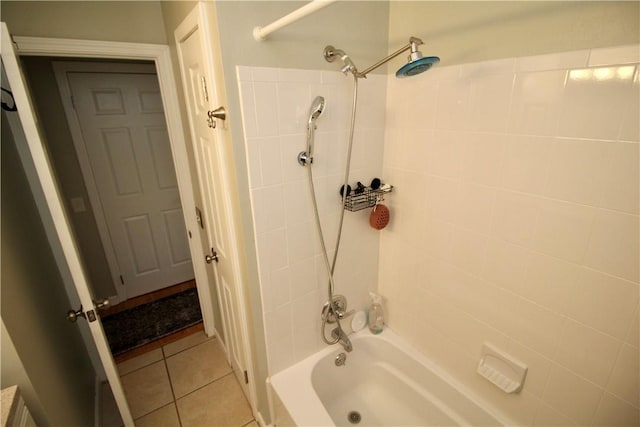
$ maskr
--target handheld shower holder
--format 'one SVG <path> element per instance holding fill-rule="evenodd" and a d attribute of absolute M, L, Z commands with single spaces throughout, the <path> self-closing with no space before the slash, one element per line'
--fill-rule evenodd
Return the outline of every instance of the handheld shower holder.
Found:
<path fill-rule="evenodd" d="M 302 166 L 311 165 L 313 162 L 313 157 L 306 152 L 307 151 L 303 151 L 298 154 L 297 160 L 298 158 L 298 163 Z"/>
<path fill-rule="evenodd" d="M 358 71 L 355 65 L 348 55 L 344 51 L 337 49 L 331 45 L 327 45 L 323 51 L 323 56 L 327 62 L 335 62 L 338 58 L 342 60 L 344 64 L 340 71 L 346 75 L 351 72 L 357 75 Z"/>

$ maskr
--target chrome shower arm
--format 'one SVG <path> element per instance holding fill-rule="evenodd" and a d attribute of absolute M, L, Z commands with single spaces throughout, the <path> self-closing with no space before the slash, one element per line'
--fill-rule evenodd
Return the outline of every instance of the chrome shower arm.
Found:
<path fill-rule="evenodd" d="M 351 71 L 354 75 L 357 73 L 357 69 L 354 63 L 344 51 L 336 48 L 328 44 L 325 48 L 323 53 L 325 60 L 329 62 L 333 62 L 338 58 L 342 61 L 344 65 L 341 71 L 346 74 Z"/>
<path fill-rule="evenodd" d="M 398 56 L 404 52 L 410 49 L 413 51 L 417 50 L 417 46 L 424 44 L 421 39 L 414 37 L 410 37 L 409 43 L 393 53 L 374 64 L 368 68 L 361 72 L 355 71 L 354 75 L 359 78 L 366 78 L 366 75 Z"/>

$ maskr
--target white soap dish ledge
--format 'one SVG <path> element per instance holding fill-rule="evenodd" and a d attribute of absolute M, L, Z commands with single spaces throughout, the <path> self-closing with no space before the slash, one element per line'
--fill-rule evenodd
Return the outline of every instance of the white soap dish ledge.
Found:
<path fill-rule="evenodd" d="M 506 393 L 517 393 L 522 390 L 528 369 L 526 365 L 488 343 L 484 343 L 483 346 L 481 359 L 478 365 L 477 372 L 482 376 Z"/>

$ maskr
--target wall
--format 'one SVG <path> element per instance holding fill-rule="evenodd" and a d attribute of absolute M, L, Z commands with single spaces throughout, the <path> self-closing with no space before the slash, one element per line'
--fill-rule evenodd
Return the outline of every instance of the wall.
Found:
<path fill-rule="evenodd" d="M 24 73 L 27 79 L 42 129 L 45 135 L 45 141 L 69 217 L 76 241 L 79 247 L 81 257 L 89 278 L 89 282 L 96 298 L 104 298 L 117 295 L 93 214 L 87 191 L 74 146 L 52 67 L 52 62 L 60 58 L 34 57 L 24 57 L 22 61 Z M 71 206 L 71 198 L 83 198 L 87 211 L 75 213 Z"/>
<path fill-rule="evenodd" d="M 165 34 L 161 9 L 159 1 L 120 1 L 116 3 L 108 1 L 21 1 L 3 0 L 1 6 L 2 20 L 7 23 L 10 32 L 15 35 L 24 36 L 67 38 L 112 41 L 166 44 L 167 38 Z"/>
<path fill-rule="evenodd" d="M 423 50 L 425 54 L 441 56 L 442 65 L 449 65 L 495 59 L 637 43 L 640 32 L 640 4 L 636 2 L 619 2 L 527 1 L 501 2 L 447 1 L 390 1 L 389 48 L 391 52 L 406 42 L 408 36 L 412 35 L 422 38 L 426 44 Z M 403 63 L 400 58 L 393 62 L 398 67 Z"/>
<path fill-rule="evenodd" d="M 381 265 L 379 289 L 388 296 L 389 323 L 416 346 L 459 375 L 462 380 L 523 424 L 559 425 L 612 423 L 621 425 L 638 424 L 638 298 L 637 273 L 638 247 L 638 137 L 637 76 L 632 90 L 628 81 L 602 78 L 609 71 L 599 71 L 602 81 L 564 79 L 572 66 L 604 65 L 624 59 L 625 51 L 597 51 L 589 56 L 589 48 L 639 43 L 639 4 L 630 2 L 390 2 L 389 51 L 402 44 L 409 33 L 425 39 L 424 54 L 441 56 L 443 66 L 472 62 L 468 67 L 437 68 L 414 81 L 389 80 L 385 176 L 392 176 L 399 189 L 392 200 L 395 220 L 382 236 L 380 258 L 390 261 Z M 482 340 L 494 341 L 529 364 L 530 370 L 523 395 L 503 397 L 474 372 Z M 570 54 L 517 59 L 515 73 L 510 64 L 515 57 L 573 50 Z M 637 48 L 629 50 L 631 62 L 637 62 Z M 507 57 L 492 64 L 474 62 Z M 407 244 L 418 248 L 406 257 Z M 392 67 L 401 65 L 402 59 L 395 59 Z"/>
<path fill-rule="evenodd" d="M 312 168 L 324 238 L 331 259 L 334 252 L 341 206 L 340 188 L 344 180 L 353 80 L 337 71 L 327 72 L 261 67 L 239 67 L 238 72 L 251 196 L 251 210 L 255 239 L 252 245 L 257 254 L 270 376 L 324 347 L 319 334 L 321 309 L 327 298 L 328 278 L 314 219 L 307 172 L 297 161 L 297 154 L 306 148 L 306 125 L 311 102 L 317 95 L 325 98 L 325 109 L 317 121 L 314 162 Z M 336 294 L 346 295 L 350 309 L 364 309 L 368 291 L 374 290 L 377 277 L 379 232 L 369 227 L 370 208 L 362 211 L 345 213 L 343 234 L 334 276 Z M 350 180 L 353 189 L 357 181 L 369 184 L 374 177 L 381 177 L 386 79 L 382 76 L 373 75 L 359 85 L 360 108 L 353 145 Z"/>
<path fill-rule="evenodd" d="M 166 44 L 167 40 L 160 2 L 145 1 L 111 2 L 106 1 L 86 2 L 60 1 L 28 2 L 5 0 L 1 4 L 2 20 L 6 22 L 12 34 L 23 36 L 52 37 L 112 41 Z M 50 59 L 32 57 L 24 59 L 25 70 L 36 99 L 40 98 L 50 100 L 46 105 L 39 105 L 39 114 L 52 149 L 57 176 L 66 195 L 65 202 L 69 206 L 71 197 L 82 196 L 88 209 L 85 213 L 70 216 L 95 295 L 104 297 L 116 295 L 106 259 L 98 237 L 97 230 L 72 144 L 50 64 Z"/>
<path fill-rule="evenodd" d="M 0 387 L 4 389 L 18 384 L 20 392 L 34 419 L 43 420 L 47 420 L 44 411 L 20 358 L 5 326 L 2 320 L 0 339 L 0 349 L 1 353 L 0 358 L 2 362 L 0 376 Z M 44 425 L 43 421 L 40 425 Z"/>
<path fill-rule="evenodd" d="M 639 114 L 638 45 L 620 48 L 582 50 L 437 68 L 410 80 L 389 79 L 384 174 L 398 189 L 390 199 L 393 222 L 381 236 L 379 290 L 386 297 L 389 325 L 412 344 L 447 368 L 449 372 L 522 425 L 638 425 L 640 400 L 638 387 L 639 215 Z M 475 373 L 483 341 L 491 342 L 530 366 L 523 393 L 507 396 Z"/>
<path fill-rule="evenodd" d="M 375 1 L 341 2 L 335 3 L 270 35 L 266 41 L 256 42 L 252 34 L 254 27 L 267 25 L 306 4 L 302 1 L 224 1 L 216 3 L 222 58 L 229 105 L 229 119 L 234 139 L 243 140 L 242 124 L 239 119 L 240 105 L 235 69 L 237 65 L 247 66 L 280 67 L 335 70 L 335 66 L 323 60 L 322 51 L 326 45 L 332 44 L 349 52 L 357 64 L 369 64 L 386 55 L 389 11 L 388 3 Z M 242 144 L 236 144 L 234 153 L 237 168 L 238 184 L 241 189 L 248 188 L 247 173 L 242 162 L 246 155 Z M 249 207 L 249 194 L 241 190 L 240 201 L 243 208 Z M 242 222 L 246 229 L 251 229 L 251 219 L 245 215 Z M 251 245 L 251 236 L 247 236 L 247 244 Z"/>
<path fill-rule="evenodd" d="M 2 175 L 2 234 L 1 307 L 2 319 L 33 388 L 37 394 L 46 418 L 36 419 L 39 425 L 93 425 L 95 373 L 79 331 L 80 324 L 73 325 L 66 321 L 64 314 L 70 307 L 62 281 L 19 158 L 3 112 L 1 169 Z"/>
<path fill-rule="evenodd" d="M 228 105 L 228 119 L 234 142 L 234 156 L 237 175 L 238 197 L 247 258 L 250 288 L 255 293 L 259 292 L 256 254 L 253 248 L 253 226 L 250 211 L 248 172 L 245 163 L 246 154 L 244 144 L 236 143 L 244 139 L 241 117 L 239 90 L 236 77 L 235 66 L 289 67 L 294 68 L 335 70 L 334 64 L 326 63 L 322 57 L 322 51 L 327 44 L 333 44 L 350 52 L 357 64 L 367 64 L 383 57 L 387 49 L 388 7 L 387 2 L 338 2 L 272 34 L 267 41 L 258 42 L 253 39 L 252 33 L 254 26 L 264 26 L 302 6 L 307 2 L 289 1 L 223 1 L 216 4 L 217 18 Z M 259 295 L 253 295 L 252 300 L 259 300 Z"/>
<path fill-rule="evenodd" d="M 254 320 L 252 332 L 257 335 L 263 334 L 261 299 L 253 220 L 251 214 L 249 174 L 247 170 L 243 128 L 241 118 L 241 104 L 235 66 L 289 67 L 296 68 L 317 69 L 324 66 L 328 70 L 335 70 L 334 65 L 325 62 L 320 55 L 325 45 L 331 43 L 348 50 L 358 62 L 364 64 L 384 56 L 387 48 L 388 6 L 387 2 L 342 2 L 334 4 L 271 35 L 266 42 L 256 42 L 251 34 L 255 26 L 263 26 L 287 14 L 305 4 L 307 2 L 277 1 L 216 1 L 215 13 L 219 36 L 220 55 L 223 63 L 227 103 L 228 119 L 233 141 L 233 154 L 237 179 L 235 184 L 238 189 L 238 210 L 243 233 L 242 245 L 245 249 L 247 272 L 246 285 L 253 310 L 251 316 Z M 263 355 L 259 359 L 258 380 L 263 380 L 259 373 L 267 374 Z M 255 342 L 259 356 L 263 354 L 262 338 L 258 337 Z M 259 401 L 263 397 L 259 388 L 258 393 Z M 286 349 L 289 356 L 293 349 Z"/>

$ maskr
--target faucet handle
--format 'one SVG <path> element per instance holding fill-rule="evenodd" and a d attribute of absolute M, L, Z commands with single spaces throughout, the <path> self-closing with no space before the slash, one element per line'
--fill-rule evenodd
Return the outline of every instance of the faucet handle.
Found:
<path fill-rule="evenodd" d="M 327 301 L 324 305 L 322 311 L 322 319 L 328 323 L 331 324 L 335 323 L 337 320 L 341 319 L 345 316 L 352 314 L 353 310 L 350 312 L 346 312 L 347 306 L 347 302 L 345 297 L 341 295 L 335 295 L 331 303 Z"/>
<path fill-rule="evenodd" d="M 342 331 L 338 326 L 331 331 L 331 335 L 334 340 L 337 340 L 333 343 L 338 342 L 342 345 L 346 352 L 351 352 L 353 348 L 352 344 L 346 333 Z"/>
<path fill-rule="evenodd" d="M 355 313 L 355 309 L 353 309 L 347 312 L 342 311 L 338 311 L 336 312 L 338 319 L 342 320 L 344 318 L 352 315 Z"/>

